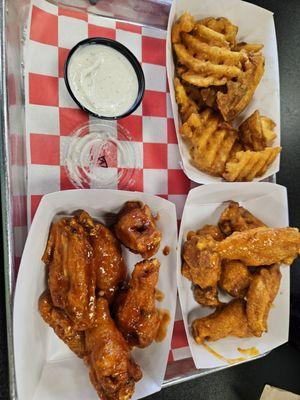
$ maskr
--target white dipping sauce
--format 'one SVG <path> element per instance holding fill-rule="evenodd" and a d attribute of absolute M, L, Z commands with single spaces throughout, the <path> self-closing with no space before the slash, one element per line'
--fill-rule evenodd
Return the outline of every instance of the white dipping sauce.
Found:
<path fill-rule="evenodd" d="M 126 57 L 115 49 L 105 45 L 97 44 L 91 44 L 79 47 L 72 55 L 68 67 L 68 78 L 69 84 L 74 95 L 83 106 L 90 111 L 101 116 L 113 117 L 121 115 L 130 109 L 137 97 L 138 93 L 138 81 L 137 76 L 133 67 Z"/>

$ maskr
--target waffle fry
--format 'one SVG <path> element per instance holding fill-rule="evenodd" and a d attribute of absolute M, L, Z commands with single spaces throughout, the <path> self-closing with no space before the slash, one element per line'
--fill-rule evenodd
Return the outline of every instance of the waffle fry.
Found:
<path fill-rule="evenodd" d="M 183 125 L 181 129 L 181 133 L 184 137 L 188 138 L 192 146 L 190 150 L 190 154 L 194 165 L 201 170 L 210 174 L 219 176 L 223 173 L 232 148 L 237 137 L 237 131 L 228 124 L 223 122 L 221 117 L 211 109 L 208 108 L 199 114 L 192 114 L 189 118 Z"/>
<path fill-rule="evenodd" d="M 255 54 L 250 54 L 249 59 L 245 64 L 245 72 L 238 77 L 236 81 L 229 81 L 227 84 L 227 93 L 217 93 L 217 101 L 218 107 L 225 121 L 230 121 L 237 117 L 246 107 L 252 99 L 254 92 L 260 81 L 264 72 L 264 57 L 259 53 Z"/>
<path fill-rule="evenodd" d="M 276 125 L 270 118 L 264 116 L 260 116 L 258 109 L 253 114 L 242 123 L 239 128 L 240 136 L 242 142 L 246 150 L 251 150 L 258 151 L 262 150 L 268 146 L 270 146 L 276 137 L 276 135 L 273 130 Z"/>
<path fill-rule="evenodd" d="M 230 44 L 226 39 L 225 35 L 214 30 L 204 25 L 200 22 L 199 22 L 195 24 L 194 28 L 195 36 L 203 42 L 204 42 L 212 46 L 216 46 L 221 47 L 230 48 Z"/>
<path fill-rule="evenodd" d="M 261 51 L 264 46 L 263 44 L 251 44 L 244 42 L 240 42 L 235 45 L 233 49 L 234 51 L 238 51 L 244 50 L 248 53 L 255 53 Z"/>
<path fill-rule="evenodd" d="M 226 88 L 225 86 L 219 87 L 213 86 L 209 86 L 211 87 L 201 89 L 201 94 L 203 103 L 208 106 L 208 107 L 213 108 L 216 110 L 218 109 L 216 101 L 217 99 L 217 93 L 220 91 L 225 92 Z"/>
<path fill-rule="evenodd" d="M 178 78 L 174 78 L 174 85 L 175 91 L 176 101 L 179 106 L 179 111 L 183 122 L 187 120 L 190 116 L 191 114 L 196 113 L 199 111 L 197 104 L 188 96 L 184 87 Z"/>
<path fill-rule="evenodd" d="M 271 148 L 267 146 L 264 150 L 260 151 L 240 151 L 236 153 L 234 158 L 226 163 L 225 170 L 223 174 L 224 179 L 231 182 L 236 181 L 252 181 L 255 177 L 262 176 L 266 171 L 268 167 L 272 164 L 275 159 L 277 155 L 282 149 L 279 147 Z"/>
<path fill-rule="evenodd" d="M 236 38 L 238 30 L 238 27 L 232 24 L 227 18 L 223 17 L 217 18 L 209 17 L 200 21 L 201 24 L 211 29 L 224 35 L 226 40 L 230 43 L 231 46 L 234 46 L 236 43 Z"/>
<path fill-rule="evenodd" d="M 181 41 L 181 32 L 189 32 L 193 30 L 195 22 L 194 18 L 188 13 L 187 12 L 182 15 L 174 25 L 172 29 L 171 38 L 172 43 L 180 43 Z"/>

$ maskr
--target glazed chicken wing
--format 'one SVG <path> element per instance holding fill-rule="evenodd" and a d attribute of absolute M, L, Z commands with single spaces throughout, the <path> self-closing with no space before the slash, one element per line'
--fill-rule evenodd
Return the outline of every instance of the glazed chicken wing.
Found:
<path fill-rule="evenodd" d="M 45 322 L 51 327 L 52 327 L 57 336 L 79 357 L 82 358 L 87 354 L 85 346 L 85 339 L 84 332 L 80 331 L 76 331 L 73 323 L 63 310 L 58 308 L 54 307 L 51 299 L 50 292 L 47 290 L 40 296 L 38 306 L 40 314 Z"/>
<path fill-rule="evenodd" d="M 187 237 L 187 239 L 189 239 L 193 236 L 205 236 L 207 235 L 211 236 L 214 240 L 219 241 L 223 240 L 225 237 L 225 236 L 218 226 L 210 225 L 205 225 L 200 229 L 195 232 L 193 231 L 188 232 Z"/>
<path fill-rule="evenodd" d="M 221 263 L 219 255 L 215 252 L 210 251 L 210 247 L 216 243 L 210 235 L 197 236 L 197 235 L 192 237 L 184 243 L 183 254 L 183 258 L 184 262 L 182 272 L 184 276 L 191 280 L 194 284 L 199 286 L 203 289 L 216 286 L 217 283 L 220 277 L 221 269 Z"/>
<path fill-rule="evenodd" d="M 155 219 L 152 214 L 150 208 L 146 205 L 142 206 L 141 202 L 132 201 L 126 202 L 118 216 L 118 220 L 115 226 L 115 231 L 117 238 L 121 241 L 123 245 L 130 249 L 134 253 L 140 254 L 143 258 L 147 259 L 153 256 L 158 250 L 161 240 L 161 233 L 157 228 Z"/>
<path fill-rule="evenodd" d="M 116 307 L 115 320 L 118 327 L 127 341 L 131 346 L 135 346 L 143 348 L 149 346 L 156 337 L 160 324 L 160 320 L 159 313 L 156 307 L 155 300 L 155 287 L 158 281 L 160 263 L 156 258 L 149 260 L 145 260 L 136 264 L 126 291 L 120 294 L 116 302 Z"/>
<path fill-rule="evenodd" d="M 248 288 L 250 284 L 251 278 L 251 274 L 248 269 L 244 264 L 239 261 L 234 261 L 224 260 L 222 263 L 222 270 L 220 280 L 218 284 L 221 288 L 234 297 L 238 297 L 243 298 L 245 295 Z"/>
<path fill-rule="evenodd" d="M 234 233 L 221 242 L 217 242 L 213 250 L 218 252 L 222 259 L 239 260 L 244 264 L 250 266 L 255 266 L 270 265 L 276 263 L 282 263 L 291 264 L 295 258 L 300 252 L 300 234 L 297 228 L 274 228 L 260 227 L 246 231 Z"/>
<path fill-rule="evenodd" d="M 110 315 L 108 304 L 107 300 L 100 297 L 97 301 L 95 327 L 86 331 L 86 347 L 89 353 L 85 360 L 90 369 L 90 378 L 99 396 L 103 400 L 129 400 L 134 393 L 135 383 L 142 378 L 142 373 L 139 367 L 131 357 L 129 348 L 124 338 L 117 328 Z"/>
<path fill-rule="evenodd" d="M 83 330 L 88 328 L 92 325 L 94 317 L 95 297 L 95 273 L 91 263 L 92 253 L 92 248 L 88 240 L 88 235 L 84 228 L 79 222 L 76 215 L 72 218 L 64 218 L 57 221 L 52 224 L 46 249 L 42 259 L 49 268 L 48 284 L 54 306 L 63 309 L 73 322 L 77 330 Z"/>
<path fill-rule="evenodd" d="M 281 279 L 281 275 L 278 264 L 268 268 L 263 268 L 257 273 L 255 273 L 247 294 L 247 302 L 246 311 L 249 328 L 254 335 L 260 337 L 263 333 L 267 331 L 267 320 L 271 306 L 278 292 Z"/>
<path fill-rule="evenodd" d="M 228 207 L 222 212 L 219 222 L 219 226 L 222 232 L 227 236 L 231 235 L 234 231 L 242 231 L 265 226 L 265 224 L 244 208 L 240 206 L 237 202 L 231 201 Z"/>
<path fill-rule="evenodd" d="M 193 290 L 194 298 L 196 302 L 204 306 L 217 307 L 223 304 L 219 301 L 218 297 L 218 293 L 217 286 L 209 287 L 203 289 L 199 286 L 198 285 L 194 285 Z"/>
<path fill-rule="evenodd" d="M 251 336 L 248 328 L 244 301 L 239 299 L 235 299 L 221 308 L 216 310 L 214 313 L 206 317 L 194 320 L 192 324 L 192 333 L 195 340 L 198 344 L 202 344 L 205 340 L 210 341 L 215 341 L 228 336 L 236 336 L 242 338 Z"/>

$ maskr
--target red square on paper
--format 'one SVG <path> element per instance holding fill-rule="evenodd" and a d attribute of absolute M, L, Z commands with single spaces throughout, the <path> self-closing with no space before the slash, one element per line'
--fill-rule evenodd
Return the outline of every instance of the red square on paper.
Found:
<path fill-rule="evenodd" d="M 185 331 L 184 324 L 182 320 L 178 321 L 175 321 L 173 330 L 173 334 L 171 344 L 171 349 L 175 349 L 184 347 L 188 346 L 188 343 Z"/>
<path fill-rule="evenodd" d="M 144 116 L 149 116 L 166 117 L 167 112 L 166 99 L 166 93 L 164 92 L 160 92 L 148 90 L 145 90 L 144 98 L 143 101 L 142 105 L 143 113 Z"/>
<path fill-rule="evenodd" d="M 30 39 L 45 44 L 56 46 L 58 45 L 58 16 L 48 13 L 37 7 L 33 6 L 32 10 L 32 14 L 30 34 Z"/>
<path fill-rule="evenodd" d="M 73 183 L 69 177 L 67 170 L 68 169 L 64 166 L 61 166 L 60 169 L 60 188 L 61 190 L 78 189 L 78 187 L 73 184 Z M 89 184 L 87 183 L 82 186 L 85 188 L 90 188 Z"/>
<path fill-rule="evenodd" d="M 177 139 L 174 122 L 173 118 L 168 118 L 167 121 L 167 127 L 168 139 L 168 143 L 173 144 L 177 144 Z"/>
<path fill-rule="evenodd" d="M 77 19 L 80 19 L 84 21 L 88 21 L 88 16 L 86 12 L 74 10 L 66 9 L 59 7 L 58 10 L 58 15 L 66 16 L 69 17 Z"/>
<path fill-rule="evenodd" d="M 41 200 L 43 196 L 44 195 L 31 195 L 31 222 L 33 219 L 35 214 Z"/>
<path fill-rule="evenodd" d="M 92 24 L 88 24 L 88 36 L 89 38 L 96 37 L 103 37 L 113 39 L 117 38 L 116 37 L 116 32 L 114 29 L 106 27 L 97 26 Z"/>
<path fill-rule="evenodd" d="M 13 208 L 13 226 L 16 227 L 26 226 L 27 224 L 27 217 L 26 219 L 27 213 L 27 196 L 13 196 L 12 200 Z"/>
<path fill-rule="evenodd" d="M 49 106 L 58 106 L 58 78 L 39 74 L 29 73 L 29 103 L 32 104 L 42 105 Z"/>
<path fill-rule="evenodd" d="M 143 192 L 143 170 L 141 169 L 130 169 L 120 168 L 119 167 L 118 172 L 121 177 L 119 182 L 118 183 L 118 189 L 121 190 L 138 191 Z"/>
<path fill-rule="evenodd" d="M 173 169 L 169 169 L 171 170 L 168 170 L 168 193 L 171 194 L 186 194 L 189 192 L 190 188 L 190 181 L 187 177 L 182 170 Z"/>
<path fill-rule="evenodd" d="M 68 49 L 63 48 L 59 48 L 58 51 L 58 69 L 59 67 L 58 75 L 60 78 L 64 77 L 64 69 L 66 60 L 70 50 Z"/>
<path fill-rule="evenodd" d="M 30 142 L 31 162 L 32 164 L 47 165 L 60 165 L 60 140 L 59 136 L 52 135 L 38 134 L 30 134 Z"/>
<path fill-rule="evenodd" d="M 72 134 L 76 128 L 77 129 L 80 126 L 84 124 L 88 123 L 89 118 L 87 113 L 80 109 L 66 108 L 60 108 L 59 111 L 60 130 L 60 134 L 64 136 L 68 136 Z"/>
<path fill-rule="evenodd" d="M 116 22 L 116 28 L 120 30 L 123 30 L 135 33 L 141 34 L 142 30 L 141 26 L 135 25 L 128 23 L 120 22 Z"/>
<path fill-rule="evenodd" d="M 171 349 L 169 352 L 168 361 L 168 363 L 170 363 L 174 362 L 174 359 L 173 354 Z"/>
<path fill-rule="evenodd" d="M 167 144 L 155 143 L 144 143 L 143 145 L 144 161 L 144 168 L 157 169 L 166 169 L 167 167 Z"/>
<path fill-rule="evenodd" d="M 121 120 L 120 125 L 127 129 L 130 136 L 133 141 L 141 142 L 143 141 L 142 128 L 142 117 L 140 116 L 135 115 L 131 115 Z M 123 138 L 123 140 L 127 140 L 125 139 Z M 122 137 L 118 138 L 121 139 L 121 138 Z"/>
<path fill-rule="evenodd" d="M 142 62 L 147 63 L 165 66 L 166 64 L 166 40 L 164 39 L 155 38 L 144 36 L 142 38 Z"/>

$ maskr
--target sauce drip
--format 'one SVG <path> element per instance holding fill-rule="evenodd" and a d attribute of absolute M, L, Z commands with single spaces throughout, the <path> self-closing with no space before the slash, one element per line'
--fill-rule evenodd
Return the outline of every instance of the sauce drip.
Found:
<path fill-rule="evenodd" d="M 168 326 L 170 322 L 170 314 L 168 310 L 164 310 L 160 309 L 158 310 L 160 319 L 160 324 L 155 340 L 158 343 L 162 342 L 165 338 L 167 334 Z"/>
<path fill-rule="evenodd" d="M 237 348 L 238 351 L 242 354 L 247 355 L 253 357 L 257 356 L 261 353 L 259 351 L 256 347 L 253 347 L 244 349 L 240 348 Z"/>
<path fill-rule="evenodd" d="M 223 361 L 228 363 L 229 364 L 234 364 L 239 362 L 244 361 L 247 359 L 243 357 L 242 357 L 230 359 L 223 356 L 217 352 L 208 345 L 206 343 L 202 343 L 203 347 L 211 354 L 215 356 L 217 358 Z"/>
<path fill-rule="evenodd" d="M 165 255 L 165 256 L 169 255 L 170 251 L 170 247 L 169 246 L 165 246 L 163 250 L 163 255 Z"/>
<path fill-rule="evenodd" d="M 155 297 L 156 301 L 160 302 L 163 301 L 163 300 L 165 296 L 163 292 L 156 288 L 155 291 Z"/>

